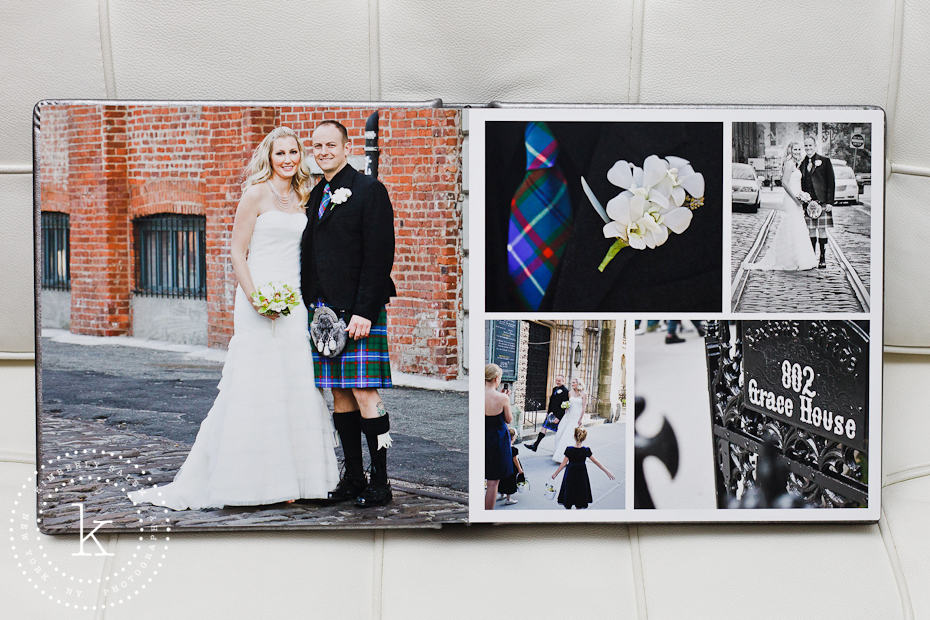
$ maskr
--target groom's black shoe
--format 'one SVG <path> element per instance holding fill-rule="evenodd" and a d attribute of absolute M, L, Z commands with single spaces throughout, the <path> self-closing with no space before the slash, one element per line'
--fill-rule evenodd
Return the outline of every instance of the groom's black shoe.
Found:
<path fill-rule="evenodd" d="M 362 432 L 360 411 L 356 410 L 349 412 L 333 414 L 334 425 L 338 434 L 343 448 L 345 471 L 336 488 L 328 494 L 328 499 L 335 502 L 344 501 L 356 498 L 365 491 L 367 484 L 363 468 L 361 436 Z"/>
<path fill-rule="evenodd" d="M 367 484 L 364 477 L 360 480 L 351 479 L 345 474 L 340 480 L 336 488 L 328 493 L 328 499 L 333 502 L 339 502 L 348 500 L 357 499 L 360 495 L 364 493 L 367 488 Z"/>
<path fill-rule="evenodd" d="M 539 433 L 534 443 L 531 444 L 527 443 L 524 444 L 524 447 L 534 452 L 536 452 L 540 443 L 546 434 L 543 432 Z"/>
<path fill-rule="evenodd" d="M 367 488 L 357 497 L 356 506 L 361 507 L 371 507 L 387 505 L 393 498 L 391 488 L 388 482 L 386 462 L 387 448 L 390 444 L 390 437 L 388 433 L 390 427 L 389 416 L 386 414 L 377 418 L 361 419 L 361 426 L 366 438 L 371 459 L 371 471 L 370 482 Z"/>
<path fill-rule="evenodd" d="M 356 506 L 361 507 L 370 507 L 383 506 L 391 502 L 393 498 L 392 491 L 389 483 L 378 485 L 369 485 L 363 493 L 356 499 Z"/>

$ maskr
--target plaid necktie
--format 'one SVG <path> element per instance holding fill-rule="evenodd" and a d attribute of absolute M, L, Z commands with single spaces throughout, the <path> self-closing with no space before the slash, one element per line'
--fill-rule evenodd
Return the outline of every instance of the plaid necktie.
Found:
<path fill-rule="evenodd" d="M 571 229 L 571 204 L 564 175 L 556 165 L 558 152 L 556 140 L 545 122 L 528 122 L 525 132 L 525 144 L 527 153 L 526 176 L 512 199 L 508 235 L 508 267 L 518 297 L 526 310 L 537 310 L 565 247 L 565 241 Z"/>
<path fill-rule="evenodd" d="M 330 185 L 328 181 L 324 186 L 323 194 L 318 212 L 318 219 L 323 217 L 323 215 L 331 202 L 332 196 Z"/>

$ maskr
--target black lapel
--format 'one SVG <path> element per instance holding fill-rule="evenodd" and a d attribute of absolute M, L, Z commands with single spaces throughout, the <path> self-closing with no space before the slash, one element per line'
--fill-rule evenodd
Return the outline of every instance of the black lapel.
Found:
<path fill-rule="evenodd" d="M 354 185 L 355 175 L 360 174 L 346 162 L 347 171 L 345 168 L 336 175 L 333 180 L 339 182 L 336 184 L 331 184 L 330 189 L 333 194 L 337 189 L 345 187 L 351 190 Z M 321 225 L 330 220 L 333 209 L 342 205 L 337 205 L 332 202 L 322 216 L 318 218 Z M 325 178 L 321 182 L 325 184 Z M 349 196 L 348 200 L 353 199 Z M 316 206 L 318 211 L 319 205 Z M 321 193 L 321 201 L 322 199 L 322 191 Z"/>

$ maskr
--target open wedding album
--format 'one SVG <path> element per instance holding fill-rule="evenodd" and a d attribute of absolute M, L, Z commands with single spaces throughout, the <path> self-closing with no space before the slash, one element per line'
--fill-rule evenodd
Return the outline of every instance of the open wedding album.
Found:
<path fill-rule="evenodd" d="M 880 510 L 884 112 L 876 107 L 445 105 L 441 102 L 201 102 L 45 100 L 34 112 L 37 408 L 36 502 L 39 531 L 47 534 L 429 527 L 484 522 L 808 521 L 875 522 Z"/>

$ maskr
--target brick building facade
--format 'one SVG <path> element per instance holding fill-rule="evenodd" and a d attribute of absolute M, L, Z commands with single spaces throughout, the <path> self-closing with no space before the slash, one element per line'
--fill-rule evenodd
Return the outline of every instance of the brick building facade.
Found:
<path fill-rule="evenodd" d="M 305 148 L 315 125 L 325 118 L 335 118 L 347 126 L 355 155 L 363 152 L 366 119 L 377 108 L 117 105 L 59 105 L 52 103 L 41 105 L 38 150 L 41 212 L 67 214 L 70 290 L 62 323 L 74 333 L 103 336 L 151 334 L 154 323 L 170 323 L 173 311 L 203 324 L 202 342 L 212 347 L 225 347 L 233 333 L 232 314 L 236 283 L 229 256 L 229 243 L 246 163 L 261 138 L 276 125 L 288 125 L 304 138 Z M 462 133 L 460 111 L 434 108 L 380 108 L 379 113 L 380 180 L 386 185 L 394 206 L 396 247 L 393 276 L 399 293 L 388 306 L 392 366 L 401 371 L 452 380 L 461 374 L 461 346 L 463 329 L 462 268 Z M 151 309 L 150 297 L 138 291 L 139 259 L 133 224 L 148 215 L 201 216 L 205 230 L 205 293 L 195 300 L 177 300 L 164 315 Z"/>

